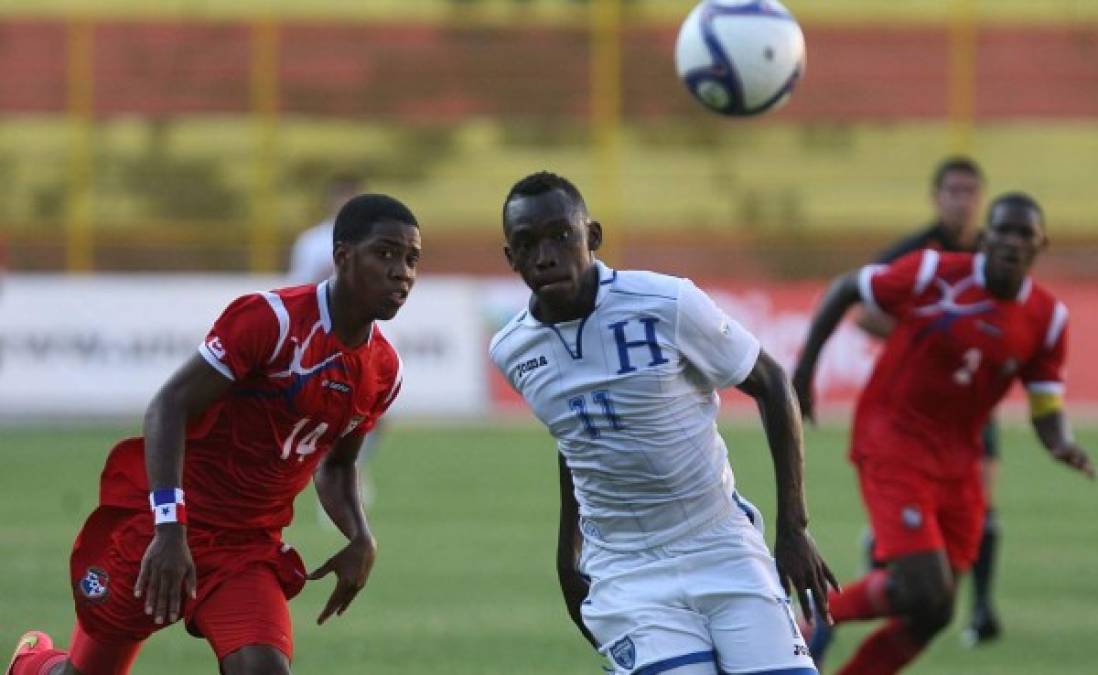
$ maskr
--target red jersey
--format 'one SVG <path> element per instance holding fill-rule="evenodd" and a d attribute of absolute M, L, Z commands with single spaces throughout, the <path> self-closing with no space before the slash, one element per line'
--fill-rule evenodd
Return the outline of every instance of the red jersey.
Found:
<path fill-rule="evenodd" d="M 1067 308 L 1027 277 L 1015 299 L 998 299 L 986 290 L 983 254 L 945 253 L 928 249 L 909 254 L 888 265 L 868 265 L 859 274 L 859 288 L 864 304 L 881 310 L 898 320 L 857 403 L 851 452 L 852 458 L 883 457 L 912 465 L 931 476 L 956 477 L 975 471 L 981 456 L 980 433 L 989 416 L 1016 378 L 1032 391 L 1062 393 L 1063 387 L 1061 371 L 1066 356 Z"/>
<path fill-rule="evenodd" d="M 341 437 L 366 434 L 395 399 L 401 384 L 401 360 L 375 324 L 367 341 L 355 349 L 346 348 L 332 332 L 327 282 L 243 296 L 232 302 L 214 324 L 198 352 L 208 363 L 233 383 L 228 392 L 188 426 L 184 462 L 183 488 L 186 494 L 188 517 L 192 523 L 231 529 L 280 529 L 291 523 L 294 497 L 306 487 L 319 461 Z M 101 504 L 148 509 L 148 487 L 141 438 L 121 442 L 110 455 L 101 482 Z"/>

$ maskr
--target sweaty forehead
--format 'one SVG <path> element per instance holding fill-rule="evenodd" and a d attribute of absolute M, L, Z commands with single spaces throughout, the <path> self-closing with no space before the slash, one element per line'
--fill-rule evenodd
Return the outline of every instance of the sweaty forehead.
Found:
<path fill-rule="evenodd" d="M 504 213 L 505 232 L 519 226 L 536 227 L 540 225 L 563 221 L 574 222 L 581 220 L 584 214 L 583 208 L 561 190 L 556 189 L 536 195 L 519 195 L 509 200 Z"/>

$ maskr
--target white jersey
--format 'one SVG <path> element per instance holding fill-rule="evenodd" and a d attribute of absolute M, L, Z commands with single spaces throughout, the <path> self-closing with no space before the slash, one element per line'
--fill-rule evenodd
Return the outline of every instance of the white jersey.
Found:
<path fill-rule="evenodd" d="M 572 474 L 584 537 L 610 550 L 629 551 L 663 545 L 738 507 L 733 498 L 734 481 L 725 445 L 715 426 L 720 401 L 716 390 L 741 383 L 753 369 L 761 349 L 756 338 L 721 311 L 709 297 L 688 280 L 649 272 L 612 270 L 597 261 L 600 282 L 594 311 L 583 319 L 555 324 L 542 324 L 526 310 L 516 315 L 491 341 L 490 357 L 553 435 Z"/>
<path fill-rule="evenodd" d="M 333 252 L 333 239 L 334 219 L 329 218 L 306 230 L 297 237 L 292 248 L 288 275 L 293 283 L 302 284 L 320 283 L 331 275 L 334 269 Z"/>

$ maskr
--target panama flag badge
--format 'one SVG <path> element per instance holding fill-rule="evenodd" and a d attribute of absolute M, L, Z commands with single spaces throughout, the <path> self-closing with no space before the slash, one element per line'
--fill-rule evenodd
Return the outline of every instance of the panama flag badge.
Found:
<path fill-rule="evenodd" d="M 109 577 L 102 569 L 95 567 L 89 567 L 83 577 L 79 580 L 78 585 L 83 596 L 90 602 L 97 603 L 105 601 L 109 593 Z"/>

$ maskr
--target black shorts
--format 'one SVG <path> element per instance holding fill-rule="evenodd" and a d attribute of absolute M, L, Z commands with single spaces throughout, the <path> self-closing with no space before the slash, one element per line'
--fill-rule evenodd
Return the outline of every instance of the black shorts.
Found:
<path fill-rule="evenodd" d="M 996 419 L 991 418 L 985 426 L 982 433 L 982 440 L 984 452 L 984 457 L 988 459 L 999 459 L 1000 455 L 1000 451 L 999 426 Z"/>

